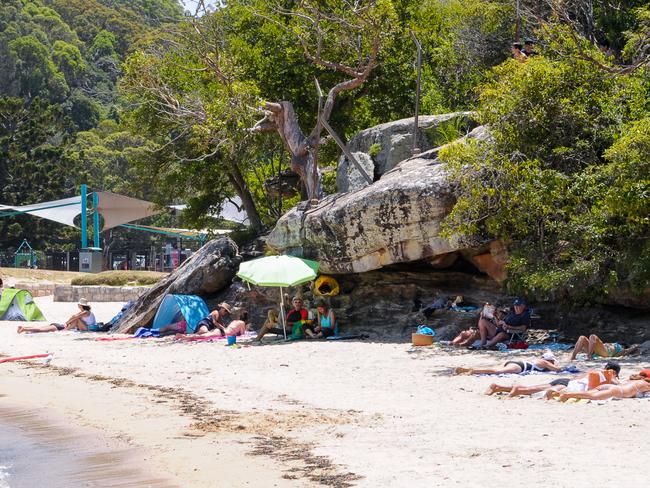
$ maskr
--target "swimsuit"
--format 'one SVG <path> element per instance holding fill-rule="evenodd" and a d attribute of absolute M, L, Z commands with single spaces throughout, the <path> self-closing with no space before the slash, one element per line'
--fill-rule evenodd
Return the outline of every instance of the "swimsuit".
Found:
<path fill-rule="evenodd" d="M 504 366 L 506 366 L 510 364 L 514 364 L 518 365 L 521 369 L 521 373 L 530 372 L 543 372 L 547 370 L 543 368 L 540 368 L 534 364 L 526 361 L 507 361 Z"/>
<path fill-rule="evenodd" d="M 83 317 L 81 317 L 81 319 L 87 327 L 90 327 L 95 325 L 96 323 L 96 319 L 93 313 L 89 312 L 87 316 Z"/>

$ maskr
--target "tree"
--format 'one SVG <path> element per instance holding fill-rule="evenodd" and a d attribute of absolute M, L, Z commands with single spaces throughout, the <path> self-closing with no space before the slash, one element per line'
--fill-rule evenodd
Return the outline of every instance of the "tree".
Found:
<path fill-rule="evenodd" d="M 297 39 L 307 60 L 322 69 L 331 70 L 344 75 L 346 79 L 338 82 L 330 89 L 324 102 L 320 116 L 308 136 L 303 132 L 296 116 L 292 101 L 264 102 L 265 117 L 252 128 L 253 133 L 276 131 L 291 155 L 291 169 L 298 174 L 306 185 L 308 199 L 319 199 L 322 195 L 319 171 L 315 155 L 320 144 L 323 127 L 322 120 L 329 121 L 337 98 L 342 92 L 359 88 L 368 78 L 378 62 L 383 36 L 390 32 L 391 20 L 395 19 L 391 2 L 357 2 L 343 1 L 325 5 L 321 2 L 305 0 L 297 3 L 292 9 L 282 8 L 279 3 L 256 10 L 256 14 L 276 24 Z"/>

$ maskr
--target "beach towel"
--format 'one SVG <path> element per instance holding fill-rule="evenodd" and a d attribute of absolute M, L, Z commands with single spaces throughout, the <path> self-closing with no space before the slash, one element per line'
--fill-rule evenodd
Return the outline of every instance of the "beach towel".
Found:
<path fill-rule="evenodd" d="M 133 336 L 135 338 L 159 337 L 160 337 L 160 331 L 157 329 L 151 329 L 143 327 L 139 327 L 136 331 Z"/>

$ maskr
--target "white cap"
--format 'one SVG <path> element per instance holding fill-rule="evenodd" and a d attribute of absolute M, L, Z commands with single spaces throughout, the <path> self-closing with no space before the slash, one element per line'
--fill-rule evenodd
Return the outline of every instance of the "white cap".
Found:
<path fill-rule="evenodd" d="M 542 359 L 546 360 L 547 361 L 555 361 L 556 359 L 555 355 L 549 350 L 548 350 L 542 355 Z"/>

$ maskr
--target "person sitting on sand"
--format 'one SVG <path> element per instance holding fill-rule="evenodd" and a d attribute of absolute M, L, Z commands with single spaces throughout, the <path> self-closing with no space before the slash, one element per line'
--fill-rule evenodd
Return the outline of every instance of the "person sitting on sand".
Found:
<path fill-rule="evenodd" d="M 225 327 L 223 319 L 231 314 L 231 308 L 229 304 L 224 301 L 217 306 L 217 309 L 213 310 L 209 315 L 198 322 L 195 333 L 200 335 L 205 334 L 217 329 L 224 333 Z"/>
<path fill-rule="evenodd" d="M 279 312 L 275 309 L 269 309 L 267 313 L 267 319 L 262 326 L 258 332 L 258 334 L 254 340 L 261 341 L 261 339 L 266 333 L 271 332 L 278 335 L 282 335 L 284 330 L 278 325 L 279 317 Z"/>
<path fill-rule="evenodd" d="M 558 372 L 564 369 L 555 365 L 556 358 L 552 352 L 548 351 L 542 355 L 541 359 L 536 359 L 530 362 L 526 361 L 507 361 L 502 368 L 467 368 L 459 367 L 454 370 L 455 374 L 479 375 L 484 374 L 518 374 L 532 372 L 542 372 L 551 371 Z"/>
<path fill-rule="evenodd" d="M 294 308 L 287 313 L 285 318 L 286 320 L 286 330 L 287 336 L 291 334 L 294 323 L 300 323 L 303 321 L 307 321 L 309 315 L 307 309 L 302 307 L 303 302 L 301 297 L 297 296 L 293 296 L 292 303 Z M 263 327 L 260 330 L 255 340 L 261 341 L 262 337 L 268 332 L 272 332 L 279 335 L 283 335 L 284 331 L 281 326 L 277 328 L 271 327 Z"/>
<path fill-rule="evenodd" d="M 85 298 L 81 298 L 77 305 L 80 311 L 69 318 L 65 324 L 52 323 L 48 325 L 20 326 L 17 329 L 17 333 L 34 333 L 55 332 L 61 330 L 74 330 L 86 331 L 88 330 L 96 325 L 96 319 L 87 300 Z"/>
<path fill-rule="evenodd" d="M 644 378 L 639 380 L 637 376 L 632 376 L 629 382 L 618 384 L 602 384 L 596 388 L 587 391 L 577 392 L 561 392 L 559 395 L 559 401 L 565 401 L 572 398 L 594 400 L 604 400 L 614 398 L 620 399 L 627 398 L 643 398 L 646 393 L 650 392 L 650 379 Z"/>
<path fill-rule="evenodd" d="M 531 321 L 531 311 L 527 307 L 526 301 L 518 297 L 513 304 L 513 309 L 502 319 L 495 313 L 493 307 L 490 308 L 486 305 L 483 309 L 478 323 L 478 327 L 480 336 L 480 349 L 487 348 L 491 348 L 499 342 L 506 340 L 510 332 L 525 332 L 530 325 Z"/>
<path fill-rule="evenodd" d="M 620 365 L 615 362 L 608 362 L 603 370 L 596 369 L 581 374 L 573 378 L 559 378 L 546 383 L 528 386 L 518 385 L 501 385 L 493 383 L 489 386 L 485 393 L 487 395 L 492 395 L 496 393 L 508 393 L 509 398 L 518 396 L 531 395 L 543 391 L 553 390 L 558 393 L 568 386 L 571 381 L 578 381 L 589 378 L 589 373 L 603 373 L 607 371 L 612 371 L 614 376 L 618 377 L 620 370 Z"/>
<path fill-rule="evenodd" d="M 598 356 L 603 358 L 618 357 L 624 356 L 635 353 L 639 351 L 639 346 L 636 345 L 626 348 L 622 345 L 618 343 L 604 343 L 599 337 L 593 334 L 588 337 L 584 336 L 580 336 L 577 341 L 571 356 L 570 360 L 573 361 L 579 353 L 586 353 L 588 358 L 593 359 Z"/>
<path fill-rule="evenodd" d="M 311 338 L 326 338 L 334 335 L 336 328 L 336 317 L 333 311 L 327 305 L 324 300 L 320 300 L 316 303 L 317 313 L 316 325 L 312 328 L 305 327 L 305 334 Z"/>

